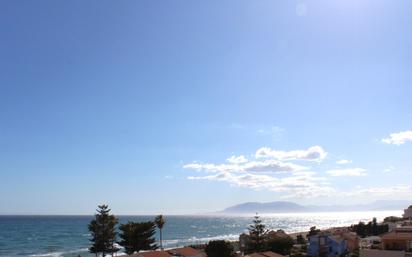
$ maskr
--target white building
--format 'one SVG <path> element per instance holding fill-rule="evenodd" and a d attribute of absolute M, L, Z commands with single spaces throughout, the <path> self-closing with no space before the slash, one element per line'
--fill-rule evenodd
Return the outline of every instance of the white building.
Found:
<path fill-rule="evenodd" d="M 407 218 L 411 219 L 412 217 L 412 205 L 410 206 L 406 209 L 404 211 L 403 217 L 406 218 Z"/>

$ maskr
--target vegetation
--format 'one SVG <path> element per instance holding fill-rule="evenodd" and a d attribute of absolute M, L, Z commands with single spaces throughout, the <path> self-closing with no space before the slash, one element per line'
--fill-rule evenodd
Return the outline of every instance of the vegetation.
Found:
<path fill-rule="evenodd" d="M 214 241 L 210 241 L 207 245 L 205 249 L 205 251 L 208 257 L 233 257 L 234 255 L 234 249 L 233 245 L 229 242 L 222 240 L 218 240 Z"/>
<path fill-rule="evenodd" d="M 90 252 L 96 254 L 96 257 L 100 253 L 104 257 L 108 254 L 112 255 L 120 249 L 115 247 L 116 235 L 116 226 L 118 222 L 117 218 L 113 215 L 110 214 L 110 210 L 107 205 L 99 205 L 97 210 L 97 214 L 95 214 L 95 219 L 91 221 L 88 227 L 92 237 L 91 239 L 92 245 L 89 249 Z"/>
<path fill-rule="evenodd" d="M 259 216 L 256 214 L 255 218 L 254 216 L 253 224 L 249 226 L 250 241 L 248 245 L 248 251 L 253 252 L 259 252 L 263 250 L 264 250 L 265 245 L 265 241 L 264 241 L 267 231 L 265 226 Z"/>
<path fill-rule="evenodd" d="M 307 238 L 310 238 L 311 236 L 318 235 L 321 231 L 321 230 L 316 228 L 316 226 L 312 226 L 314 227 L 311 227 L 309 233 L 307 234 Z"/>
<path fill-rule="evenodd" d="M 162 230 L 164 226 L 165 222 L 164 217 L 163 219 L 163 215 L 158 215 L 155 219 L 155 223 L 159 230 L 160 234 L 160 249 L 163 250 L 163 245 Z"/>
<path fill-rule="evenodd" d="M 296 240 L 297 244 L 306 244 L 306 241 L 303 235 L 302 234 L 298 234 L 300 235 L 297 235 Z"/>
<path fill-rule="evenodd" d="M 372 221 L 366 224 L 363 222 L 359 222 L 358 224 L 354 225 L 351 226 L 351 231 L 356 232 L 358 236 L 363 237 L 371 236 L 374 235 L 374 236 L 382 234 L 388 232 L 388 225 L 379 225 L 375 217 Z"/>
<path fill-rule="evenodd" d="M 126 224 L 122 224 L 119 228 L 121 232 L 120 236 L 121 240 L 119 244 L 125 248 L 125 252 L 130 255 L 134 253 L 134 252 L 138 252 L 142 250 L 153 250 L 157 249 L 157 245 L 155 243 L 155 238 L 154 238 L 156 227 L 155 223 L 151 221 L 147 222 L 129 222 Z"/>
<path fill-rule="evenodd" d="M 265 250 L 269 250 L 275 252 L 279 254 L 285 255 L 289 255 L 290 253 L 290 251 L 294 244 L 294 240 L 290 237 L 289 236 L 287 237 L 281 237 L 269 239 L 266 243 L 266 247 L 267 246 Z"/>
<path fill-rule="evenodd" d="M 404 218 L 400 217 L 392 216 L 388 216 L 390 217 L 386 217 L 384 220 L 384 222 L 399 222 L 404 220 Z"/>

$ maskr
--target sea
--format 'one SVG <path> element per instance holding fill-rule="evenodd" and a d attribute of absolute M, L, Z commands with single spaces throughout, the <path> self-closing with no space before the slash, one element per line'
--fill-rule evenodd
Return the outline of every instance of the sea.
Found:
<path fill-rule="evenodd" d="M 90 245 L 90 236 L 87 226 L 94 216 L 0 216 L 0 256 L 15 257 L 19 256 L 46 257 L 75 257 L 79 255 L 83 257 L 94 256 L 87 252 Z M 236 240 L 240 234 L 247 231 L 248 226 L 252 223 L 253 215 L 184 215 L 174 216 L 165 216 L 166 224 L 163 230 L 164 246 L 169 248 L 204 243 L 215 239 Z M 381 221 L 388 216 L 401 216 L 402 211 L 376 211 L 374 212 L 338 212 L 316 213 L 297 213 L 265 214 L 260 217 L 268 229 L 282 229 L 289 233 L 307 231 L 313 226 L 320 228 L 325 228 L 351 225 L 363 221 L 370 221 L 374 217 Z M 125 223 L 129 221 L 144 221 L 153 220 L 155 216 L 119 216 L 120 223 Z"/>

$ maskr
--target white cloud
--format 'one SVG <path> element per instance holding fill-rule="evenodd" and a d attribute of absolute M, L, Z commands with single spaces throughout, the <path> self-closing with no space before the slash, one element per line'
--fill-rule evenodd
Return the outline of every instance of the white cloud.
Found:
<path fill-rule="evenodd" d="M 360 168 L 349 168 L 347 169 L 336 169 L 327 171 L 326 173 L 332 176 L 338 177 L 339 176 L 362 176 L 366 175 L 365 171 L 367 170 Z"/>
<path fill-rule="evenodd" d="M 200 171 L 211 172 L 224 172 L 228 173 L 249 172 L 292 172 L 301 171 L 307 169 L 306 167 L 298 165 L 291 163 L 286 163 L 274 160 L 266 160 L 262 161 L 250 161 L 242 164 L 238 163 L 224 164 L 214 164 L 208 163 L 204 164 L 196 163 L 192 163 L 184 165 L 183 168 L 188 169 Z"/>
<path fill-rule="evenodd" d="M 320 161 L 327 157 L 327 153 L 322 147 L 318 146 L 313 146 L 305 150 L 301 150 L 285 151 L 272 150 L 272 149 L 267 147 L 263 147 L 257 150 L 255 154 L 256 159 L 257 158 L 274 158 L 280 160 L 299 160 Z"/>
<path fill-rule="evenodd" d="M 388 144 L 401 145 L 407 142 L 408 141 L 412 141 L 412 131 L 402 131 L 404 132 L 394 133 L 390 134 L 389 137 L 382 139 L 382 142 Z"/>
<path fill-rule="evenodd" d="M 248 162 L 247 158 L 246 158 L 242 155 L 238 156 L 232 156 L 227 159 L 227 160 L 229 163 L 233 163 L 235 164 Z"/>
<path fill-rule="evenodd" d="M 345 164 L 349 164 L 353 162 L 351 160 L 347 160 L 343 159 L 341 160 L 339 160 L 335 163 L 337 164 L 344 165 Z"/>
<path fill-rule="evenodd" d="M 335 190 L 327 183 L 327 178 L 317 176 L 315 172 L 308 171 L 309 167 L 302 166 L 291 162 L 285 162 L 279 159 L 295 159 L 312 160 L 323 159 L 326 154 L 321 147 L 312 147 L 307 150 L 286 152 L 284 151 L 273 151 L 269 149 L 264 159 L 253 159 L 249 160 L 242 155 L 229 157 L 224 163 L 190 163 L 183 166 L 184 169 L 194 170 L 200 172 L 210 173 L 208 174 L 187 176 L 189 180 L 195 180 L 224 181 L 232 186 L 250 188 L 256 190 L 267 190 L 282 193 L 281 197 L 310 197 L 324 195 Z M 262 154 L 257 157 L 262 158 Z"/>
<path fill-rule="evenodd" d="M 334 189 L 327 185 L 319 183 L 325 179 L 317 176 L 316 178 L 315 173 L 309 172 L 303 172 L 299 173 L 296 173 L 289 177 L 283 178 L 278 178 L 268 175 L 247 173 L 243 174 L 219 173 L 214 175 L 204 176 L 191 176 L 187 179 L 194 180 L 198 180 L 221 181 L 228 182 L 230 185 L 238 187 L 250 188 L 256 190 L 261 190 L 263 189 L 276 192 L 287 193 L 283 197 L 287 198 L 290 197 L 297 197 L 302 198 L 319 196 L 334 192 Z"/>

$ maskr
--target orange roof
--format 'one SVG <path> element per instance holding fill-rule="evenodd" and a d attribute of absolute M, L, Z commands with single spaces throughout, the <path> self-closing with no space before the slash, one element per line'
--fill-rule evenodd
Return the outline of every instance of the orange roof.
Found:
<path fill-rule="evenodd" d="M 132 256 L 141 257 L 171 257 L 171 256 L 168 252 L 162 251 L 151 251 L 149 252 L 143 252 L 136 254 L 138 255 L 134 255 Z"/>
<path fill-rule="evenodd" d="M 184 257 L 189 256 L 196 256 L 201 254 L 201 252 L 200 251 L 190 247 L 186 247 L 182 248 L 178 248 L 169 250 L 167 251 L 171 254 L 178 254 L 184 256 Z"/>

